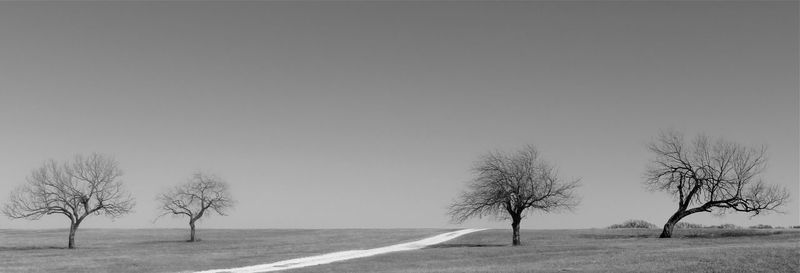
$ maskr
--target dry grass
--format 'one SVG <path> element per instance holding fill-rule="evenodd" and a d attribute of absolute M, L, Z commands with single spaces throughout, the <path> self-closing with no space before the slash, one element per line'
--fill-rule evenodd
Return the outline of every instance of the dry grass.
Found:
<path fill-rule="evenodd" d="M 186 242 L 188 231 L 181 229 L 152 229 L 130 230 L 106 229 L 80 229 L 76 236 L 77 249 L 66 249 L 67 230 L 0 230 L 0 273 L 24 272 L 176 272 L 206 269 L 235 267 L 273 262 L 342 250 L 372 248 L 415 240 L 448 231 L 446 230 L 423 229 L 361 230 L 356 229 L 342 230 L 198 230 L 198 236 L 203 241 L 192 243 Z"/>
<path fill-rule="evenodd" d="M 407 272 L 411 273 L 434 272 L 606 272 L 800 272 L 800 231 L 790 231 L 692 229 L 676 230 L 676 239 L 658 239 L 659 229 L 593 229 L 589 230 L 527 230 L 522 233 L 523 246 L 510 247 L 510 231 L 496 230 L 474 233 L 440 245 L 418 251 L 398 253 L 307 268 L 289 272 Z"/>
<path fill-rule="evenodd" d="M 522 234 L 523 246 L 510 247 L 510 230 L 490 230 L 471 234 L 422 250 L 402 252 L 287 271 L 287 273 L 312 272 L 531 272 L 800 272 L 800 230 L 706 229 L 677 229 L 673 239 L 658 239 L 659 229 L 593 229 L 589 230 L 524 230 Z M 441 233 L 445 230 L 200 230 L 202 242 L 185 243 L 186 230 L 86 230 L 78 232 L 78 250 L 64 249 L 66 230 L 24 231 L 0 229 L 0 272 L 173 272 L 254 265 L 342 250 L 371 248 L 415 240 Z"/>

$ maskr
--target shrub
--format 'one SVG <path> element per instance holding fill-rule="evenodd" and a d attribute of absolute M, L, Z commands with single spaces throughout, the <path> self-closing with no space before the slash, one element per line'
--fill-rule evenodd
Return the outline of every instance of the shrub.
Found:
<path fill-rule="evenodd" d="M 706 226 L 706 228 L 710 228 L 725 229 L 741 229 L 741 227 L 733 224 L 723 224 L 721 225 L 714 225 Z"/>
<path fill-rule="evenodd" d="M 757 225 L 751 226 L 748 228 L 755 229 L 770 229 L 774 228 L 770 225 L 759 224 Z"/>
<path fill-rule="evenodd" d="M 790 226 L 790 228 L 795 229 L 800 229 L 800 225 L 795 225 L 797 226 Z"/>
<path fill-rule="evenodd" d="M 630 228 L 640 228 L 647 229 L 658 228 L 657 226 L 653 224 L 643 220 L 628 220 L 621 224 L 615 224 L 608 227 L 609 229 Z"/>
<path fill-rule="evenodd" d="M 675 227 L 681 229 L 689 229 L 704 228 L 704 226 L 700 224 L 684 222 L 680 222 L 676 224 Z"/>

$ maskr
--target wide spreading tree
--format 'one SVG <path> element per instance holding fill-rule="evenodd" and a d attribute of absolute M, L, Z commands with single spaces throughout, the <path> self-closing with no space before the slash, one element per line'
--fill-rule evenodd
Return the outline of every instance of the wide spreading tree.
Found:
<path fill-rule="evenodd" d="M 103 215 L 115 218 L 131 212 L 134 205 L 133 199 L 125 189 L 119 178 L 122 174 L 117 161 L 110 156 L 99 154 L 92 154 L 88 156 L 76 155 L 73 160 L 59 163 L 54 160 L 47 161 L 39 168 L 34 170 L 28 178 L 27 183 L 13 191 L 2 209 L 3 214 L 13 219 L 25 219 L 36 220 L 46 215 L 61 214 L 70 220 L 68 246 L 71 249 L 75 247 L 75 234 L 80 224 L 90 215 Z"/>
<path fill-rule="evenodd" d="M 762 181 L 761 176 L 766 165 L 766 147 L 749 147 L 719 138 L 713 139 L 699 134 L 691 143 L 687 143 L 681 133 L 674 131 L 664 131 L 648 147 L 654 156 L 646 171 L 646 185 L 652 190 L 669 192 L 677 199 L 677 209 L 669 218 L 664 226 L 660 238 L 671 238 L 674 226 L 683 218 L 695 213 L 710 212 L 721 214 L 732 212 L 742 212 L 756 215 L 768 211 L 774 211 L 789 200 L 789 193 L 785 188 L 775 185 L 768 185 Z"/>
<path fill-rule="evenodd" d="M 579 185 L 579 180 L 561 180 L 554 166 L 542 158 L 536 148 L 532 146 L 527 146 L 515 153 L 510 154 L 499 152 L 492 152 L 483 156 L 476 163 L 473 169 L 475 177 L 470 183 L 467 190 L 450 206 L 449 212 L 454 222 L 460 223 L 472 217 L 494 216 L 503 220 L 511 219 L 512 233 L 512 245 L 520 245 L 520 223 L 525 216 L 534 211 L 551 212 L 567 209 L 571 209 L 578 205 L 579 200 L 574 191 Z"/>

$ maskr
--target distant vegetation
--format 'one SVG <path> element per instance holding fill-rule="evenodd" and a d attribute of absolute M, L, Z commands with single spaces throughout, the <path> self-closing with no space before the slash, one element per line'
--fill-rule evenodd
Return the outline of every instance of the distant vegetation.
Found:
<path fill-rule="evenodd" d="M 674 227 L 682 229 L 695 229 L 699 228 L 714 229 L 741 229 L 742 227 L 732 224 L 710 225 L 705 225 L 693 223 L 684 223 L 680 222 Z"/>
<path fill-rule="evenodd" d="M 700 224 L 684 222 L 680 222 L 675 225 L 675 228 L 684 229 L 701 228 L 703 228 L 706 227 Z"/>
<path fill-rule="evenodd" d="M 706 228 L 710 228 L 725 229 L 741 229 L 742 227 L 733 224 L 729 224 L 729 223 L 727 224 L 706 226 Z"/>
<path fill-rule="evenodd" d="M 628 220 L 621 224 L 615 224 L 608 227 L 610 229 L 631 228 L 653 229 L 658 228 L 656 225 L 646 221 L 642 220 Z"/>
<path fill-rule="evenodd" d="M 717 225 L 704 225 L 695 223 L 685 222 L 679 222 L 673 227 L 680 229 L 743 229 L 743 227 L 729 223 L 725 224 Z M 660 228 L 659 226 L 643 220 L 629 220 L 619 224 L 615 224 L 608 227 L 610 229 L 633 228 L 647 229 L 651 229 Z M 754 229 L 772 229 L 773 227 L 769 225 L 760 224 L 758 225 L 748 227 Z M 791 228 L 800 228 L 800 226 L 795 226 Z"/>

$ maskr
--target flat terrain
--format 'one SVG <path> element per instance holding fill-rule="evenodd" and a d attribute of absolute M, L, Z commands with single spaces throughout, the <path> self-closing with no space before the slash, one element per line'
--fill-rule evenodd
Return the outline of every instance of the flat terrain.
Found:
<path fill-rule="evenodd" d="M 389 230 L 373 229 L 307 230 L 197 230 L 201 242 L 188 243 L 184 241 L 188 236 L 188 230 L 178 229 L 79 229 L 76 238 L 77 249 L 66 249 L 67 230 L 0 230 L 0 273 L 20 272 L 185 272 L 195 270 L 236 267 L 267 263 L 343 250 L 374 248 L 408 241 L 412 241 L 449 231 L 440 229 L 393 229 Z"/>
<path fill-rule="evenodd" d="M 523 246 L 511 247 L 509 230 L 490 230 L 474 233 L 425 249 L 402 252 L 285 271 L 289 273 L 308 272 L 796 272 L 800 272 L 800 229 L 752 230 L 694 229 L 676 230 L 676 239 L 657 239 L 660 229 L 588 229 L 583 230 L 522 230 Z M 183 241 L 187 231 L 174 229 L 112 230 L 85 229 L 78 231 L 77 250 L 65 250 L 66 230 L 21 231 L 17 230 L 0 230 L 0 272 L 184 272 L 194 270 L 235 267 L 267 263 L 343 250 L 373 248 L 411 241 L 449 231 L 438 229 L 342 230 L 199 230 L 201 242 L 187 243 Z"/>
<path fill-rule="evenodd" d="M 522 246 L 510 247 L 510 230 L 492 230 L 473 233 L 433 247 L 416 251 L 403 252 L 332 264 L 315 268 L 299 269 L 291 273 L 306 272 L 518 272 L 800 272 L 800 230 L 779 229 L 775 230 L 748 230 L 694 229 L 676 230 L 676 239 L 657 239 L 660 230 L 648 229 L 586 230 L 522 230 Z"/>

